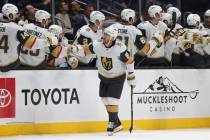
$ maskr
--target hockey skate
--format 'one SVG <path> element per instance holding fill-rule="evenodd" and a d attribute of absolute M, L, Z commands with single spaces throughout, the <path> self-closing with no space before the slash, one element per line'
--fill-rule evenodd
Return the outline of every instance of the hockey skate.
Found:
<path fill-rule="evenodd" d="M 115 122 L 109 122 L 107 130 L 108 134 L 108 136 L 112 136 L 113 134 L 118 132 L 122 130 L 123 128 L 120 121 L 119 120 Z"/>

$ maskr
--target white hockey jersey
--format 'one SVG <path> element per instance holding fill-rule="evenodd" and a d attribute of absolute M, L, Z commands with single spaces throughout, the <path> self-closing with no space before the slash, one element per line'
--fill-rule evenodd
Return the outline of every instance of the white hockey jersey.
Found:
<path fill-rule="evenodd" d="M 52 49 L 51 50 L 49 55 L 48 56 L 48 61 L 47 59 L 48 65 L 49 66 L 64 67 L 68 67 L 67 61 L 66 61 L 67 59 L 65 58 L 70 57 L 68 53 L 67 54 L 69 45 L 68 43 L 68 39 L 65 37 L 63 37 L 63 38 L 59 40 L 58 45 L 59 46 L 57 46 Z"/>
<path fill-rule="evenodd" d="M 206 27 L 203 28 L 200 30 L 202 35 L 205 36 L 210 36 L 210 28 L 204 28 Z"/>
<path fill-rule="evenodd" d="M 102 35 L 102 30 L 97 30 L 99 31 L 95 32 L 88 26 L 90 25 L 84 25 L 84 26 L 80 28 L 77 32 L 76 38 L 73 44 L 78 45 L 83 45 L 87 44 L 86 45 L 94 41 L 95 40 L 101 39 Z M 96 57 L 95 55 L 90 55 L 88 56 L 83 57 L 77 56 L 76 56 L 79 60 L 80 61 L 83 63 L 89 63 L 92 59 Z"/>
<path fill-rule="evenodd" d="M 26 48 L 22 48 L 20 54 L 20 60 L 23 65 L 25 65 L 35 67 L 41 64 L 45 61 L 47 51 L 48 53 L 49 51 L 47 47 L 50 45 L 47 43 L 46 42 L 46 46 L 43 46 L 43 49 L 33 49 L 33 50 Z M 41 39 L 47 39 L 47 37 L 51 37 L 52 35 L 53 34 L 49 33 L 47 29 L 43 28 L 42 28 L 31 23 L 32 24 L 24 24 L 24 31 L 30 35 L 34 36 Z"/>
<path fill-rule="evenodd" d="M 178 46 L 183 44 L 177 43 L 181 41 L 181 43 L 183 38 L 179 38 L 182 37 L 185 32 L 183 27 L 179 24 L 177 23 L 172 31 L 171 35 L 170 33 L 171 37 L 170 36 L 169 40 L 166 41 L 164 45 L 165 47 L 164 51 L 165 55 L 165 58 L 169 61 L 167 62 L 171 62 L 172 58 L 172 55 L 173 53 L 178 55 L 179 53 L 180 55 L 180 49 L 179 49 L 180 47 L 183 51 L 183 46 Z M 168 30 L 170 30 L 169 28 Z"/>
<path fill-rule="evenodd" d="M 160 22 L 156 25 L 155 26 L 148 21 L 147 21 L 140 23 L 137 27 L 142 31 L 143 35 L 145 35 L 147 41 L 151 40 L 156 33 L 159 33 L 163 35 L 164 37 L 165 32 L 168 28 L 166 24 L 161 21 L 158 21 Z M 164 57 L 164 47 L 159 47 L 161 48 L 156 48 L 154 51 L 153 55 L 151 56 L 147 56 L 150 58 L 157 58 Z"/>
<path fill-rule="evenodd" d="M 190 42 L 190 43 L 194 45 L 194 51 L 201 55 L 204 55 L 204 51 L 203 50 L 205 46 L 202 44 L 202 35 L 199 29 L 185 29 L 186 33 L 184 35 L 184 39 L 188 39 Z"/>
<path fill-rule="evenodd" d="M 175 54 L 179 54 L 179 49 L 177 45 L 177 40 L 175 38 L 170 38 L 165 44 L 165 48 L 164 50 L 165 58 L 169 61 L 167 62 L 171 62 L 172 58 L 172 54 L 175 53 Z"/>
<path fill-rule="evenodd" d="M 98 70 L 100 75 L 107 78 L 114 78 L 126 73 L 126 64 L 124 60 L 122 59 L 120 59 L 124 57 L 128 60 L 130 56 L 130 55 L 127 50 L 125 45 L 123 43 L 117 42 L 111 47 L 109 48 L 105 47 L 102 41 L 103 40 L 97 40 L 93 42 L 92 47 L 92 49 L 90 46 L 90 50 L 97 55 L 98 59 Z"/>
<path fill-rule="evenodd" d="M 9 65 L 17 61 L 18 59 L 18 46 L 20 43 L 18 39 L 17 38 L 18 31 L 23 30 L 22 27 L 17 25 L 16 23 L 11 22 L 9 23 L 0 23 L 0 67 L 4 67 Z"/>
<path fill-rule="evenodd" d="M 203 48 L 206 54 L 207 53 L 209 56 L 210 54 L 210 28 L 205 28 L 204 26 L 204 28 L 200 30 L 201 34 L 203 38 L 202 40 L 204 45 L 206 46 Z"/>
<path fill-rule="evenodd" d="M 127 50 L 131 53 L 132 56 L 144 47 L 143 44 L 142 44 L 140 39 L 142 39 L 142 41 L 145 45 L 145 39 L 142 34 L 142 33 L 139 29 L 132 25 L 123 25 L 119 23 L 114 23 L 116 24 L 110 25 L 112 26 L 118 30 L 118 34 L 117 41 L 121 41 L 127 46 Z"/>

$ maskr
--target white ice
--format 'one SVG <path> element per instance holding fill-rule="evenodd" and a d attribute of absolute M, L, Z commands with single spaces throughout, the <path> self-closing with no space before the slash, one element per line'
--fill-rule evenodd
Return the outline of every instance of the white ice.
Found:
<path fill-rule="evenodd" d="M 20 136 L 4 137 L 0 137 L 0 140 L 210 140 L 210 129 L 184 129 L 180 130 L 169 130 L 143 131 L 134 131 L 131 135 L 129 132 L 123 131 L 125 132 L 120 132 L 116 134 L 113 136 L 107 136 L 106 133 L 101 133 L 81 134 L 67 134 L 47 135 L 30 135 Z"/>

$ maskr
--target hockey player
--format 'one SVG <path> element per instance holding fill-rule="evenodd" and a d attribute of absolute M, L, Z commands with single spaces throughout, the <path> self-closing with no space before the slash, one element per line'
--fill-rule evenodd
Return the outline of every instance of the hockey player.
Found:
<path fill-rule="evenodd" d="M 210 9 L 206 10 L 206 11 L 204 15 L 204 30 L 206 30 L 206 31 L 210 37 Z"/>
<path fill-rule="evenodd" d="M 158 33 L 164 36 L 167 29 L 168 29 L 166 25 L 166 24 L 161 21 L 162 9 L 160 6 L 156 5 L 153 5 L 149 7 L 148 12 L 149 17 L 149 21 L 147 21 L 140 23 L 137 27 L 141 30 L 147 41 L 151 40 L 156 33 Z M 148 56 L 148 60 L 147 58 L 142 65 L 151 66 L 167 66 L 169 65 L 165 58 L 164 57 L 164 44 L 162 44 L 162 46 L 154 49 L 151 56 Z"/>
<path fill-rule="evenodd" d="M 167 9 L 167 13 L 171 15 L 171 17 L 174 11 L 176 14 L 176 24 L 172 32 L 172 33 L 177 40 L 181 35 L 182 37 L 185 32 L 184 29 L 178 22 L 179 21 L 181 17 L 181 13 L 179 9 L 175 7 L 170 7 Z M 171 28 L 170 25 L 169 28 Z"/>
<path fill-rule="evenodd" d="M 162 13 L 162 17 L 161 18 L 162 22 L 164 22 L 170 30 L 171 27 L 172 25 L 172 15 L 168 13 Z"/>
<path fill-rule="evenodd" d="M 66 37 L 65 38 L 63 32 L 62 27 L 61 27 L 57 25 L 51 25 L 49 28 L 49 32 L 50 32 L 57 37 L 58 41 L 58 46 L 55 46 L 52 50 L 51 48 L 51 52 L 48 56 L 48 66 L 63 67 L 69 67 L 69 66 L 73 69 L 77 68 L 78 62 L 77 58 L 76 58 L 70 54 L 69 54 L 64 57 L 59 57 L 59 56 L 62 52 L 63 49 L 68 49 L 69 45 L 68 40 Z M 55 53 L 58 52 L 60 53 Z"/>
<path fill-rule="evenodd" d="M 112 135 L 116 132 L 122 130 L 122 126 L 120 120 L 118 116 L 119 108 L 119 102 L 121 95 L 126 75 L 126 71 L 127 73 L 127 80 L 129 85 L 135 87 L 135 83 L 134 64 L 133 66 L 134 61 L 129 51 L 127 51 L 126 46 L 121 42 L 116 41 L 117 36 L 119 32 L 112 26 L 110 26 L 104 29 L 103 40 L 95 40 L 92 45 L 91 43 L 89 46 L 84 46 L 83 49 L 79 49 L 78 46 L 72 46 L 77 48 L 71 50 L 75 50 L 80 51 L 83 53 L 76 52 L 82 55 L 96 54 L 98 58 L 97 64 L 100 82 L 99 95 L 101 98 L 105 106 L 108 113 L 109 118 L 109 122 L 107 130 L 108 131 L 108 135 Z"/>
<path fill-rule="evenodd" d="M 165 47 L 164 52 L 166 60 L 170 63 L 171 67 L 172 65 L 172 63 L 176 63 L 177 66 L 178 64 L 178 62 L 174 62 L 172 58 L 173 54 L 177 54 L 174 56 L 178 55 L 179 57 L 179 48 L 177 48 L 177 40 L 173 37 L 175 37 L 174 34 L 174 32 L 172 32 L 171 34 L 170 32 L 170 36 L 164 43 Z M 172 15 L 168 13 L 163 13 L 161 18 L 163 22 L 167 25 L 168 29 L 169 31 L 172 26 Z M 176 60 L 175 58 L 174 60 Z"/>
<path fill-rule="evenodd" d="M 78 30 L 76 36 L 76 38 L 73 44 L 79 45 L 83 45 L 88 44 L 95 40 L 101 39 L 102 35 L 102 25 L 105 18 L 104 14 L 99 11 L 92 11 L 90 15 L 90 20 L 88 25 L 85 25 Z M 77 57 L 81 63 L 78 64 L 81 66 L 87 66 L 88 63 L 88 66 L 95 66 L 94 58 L 95 59 L 96 59 L 95 55 L 89 55 L 91 56 L 87 56 L 83 58 L 82 58 L 78 56 Z"/>
<path fill-rule="evenodd" d="M 150 41 L 146 41 L 144 36 L 143 36 L 141 31 L 139 29 L 132 25 L 134 23 L 135 19 L 135 11 L 131 9 L 124 9 L 123 11 L 122 9 L 121 15 L 122 23 L 118 23 L 111 25 L 114 28 L 118 30 L 118 35 L 117 40 L 123 42 L 127 47 L 127 49 L 133 57 L 135 54 L 136 56 L 141 55 L 141 56 L 150 55 L 153 49 L 154 48 L 161 44 L 163 40 L 163 37 L 160 35 L 156 34 Z M 135 61 L 136 64 L 138 64 L 138 61 Z"/>
<path fill-rule="evenodd" d="M 49 23 L 50 15 L 49 13 L 43 10 L 37 10 L 35 14 L 36 23 L 34 24 L 32 23 L 28 24 L 24 24 L 24 29 L 28 34 L 36 37 L 41 39 L 45 39 L 49 38 L 53 40 L 57 40 L 58 39 L 47 30 Z M 46 44 L 42 46 L 39 46 L 43 48 L 41 49 L 35 49 L 31 50 L 27 48 L 25 48 L 21 49 L 20 58 L 21 63 L 22 65 L 37 68 L 43 68 L 47 66 L 46 63 L 46 56 L 48 52 L 49 54 L 49 44 Z"/>
<path fill-rule="evenodd" d="M 202 42 L 202 35 L 199 29 L 200 25 L 200 16 L 196 14 L 189 14 L 187 18 L 187 23 L 189 27 L 188 29 L 185 29 L 186 33 L 184 35 L 184 39 L 185 39 L 189 40 L 192 45 L 193 43 L 193 45 L 191 49 L 192 50 L 188 49 L 188 52 L 183 55 L 182 58 L 182 65 L 187 66 L 200 67 L 204 67 L 205 65 L 205 61 L 203 57 L 204 53 L 205 54 L 203 49 L 204 47 L 203 43 Z"/>
<path fill-rule="evenodd" d="M 202 40 L 204 47 L 203 49 L 205 54 L 204 55 L 205 60 L 206 64 L 206 67 L 209 68 L 210 66 L 210 9 L 208 9 L 204 14 L 204 27 L 205 28 L 201 29 L 202 38 L 203 38 Z"/>
<path fill-rule="evenodd" d="M 171 66 L 180 66 L 180 53 L 181 53 L 187 49 L 189 49 L 185 47 L 189 46 L 187 47 L 191 46 L 191 45 L 189 41 L 190 40 L 186 40 L 180 36 L 179 37 L 174 33 L 176 32 L 172 31 L 169 36 L 167 40 L 164 41 L 165 49 L 164 48 L 165 58 L 167 59 Z M 170 30 L 172 26 L 172 15 L 168 13 L 163 13 L 162 17 L 161 18 L 164 23 L 168 26 L 168 30 Z"/>
<path fill-rule="evenodd" d="M 1 71 L 7 71 L 13 69 L 15 69 L 18 65 L 19 67 L 19 50 L 23 47 L 27 47 L 40 45 L 48 42 L 46 41 L 48 40 L 40 40 L 35 37 L 29 35 L 25 32 L 24 32 L 22 27 L 18 25 L 13 21 L 15 21 L 17 17 L 18 9 L 15 5 L 7 3 L 8 4 L 3 5 L 2 10 L 2 12 L 4 16 L 4 21 L 7 23 L 0 23 L 0 67 Z"/>

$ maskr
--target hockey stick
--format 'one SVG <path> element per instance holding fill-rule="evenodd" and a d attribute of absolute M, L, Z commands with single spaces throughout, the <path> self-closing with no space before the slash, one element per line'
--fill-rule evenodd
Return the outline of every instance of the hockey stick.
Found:
<path fill-rule="evenodd" d="M 167 30 L 166 30 L 164 38 L 167 36 L 170 36 L 171 31 L 172 32 L 176 25 L 176 12 L 173 12 L 172 15 L 172 25 L 169 31 Z M 139 62 L 135 65 L 138 66 L 147 58 L 147 55 L 145 55 L 140 62 Z M 156 47 L 152 50 L 156 49 L 157 45 Z"/>
<path fill-rule="evenodd" d="M 129 130 L 130 133 L 132 133 L 133 127 L 133 86 L 131 86 L 131 122 Z"/>
<path fill-rule="evenodd" d="M 171 32 L 172 32 L 176 25 L 176 16 L 177 18 L 176 12 L 173 12 L 172 15 L 172 25 L 169 31 L 167 32 L 166 30 L 165 36 L 169 36 Z"/>

